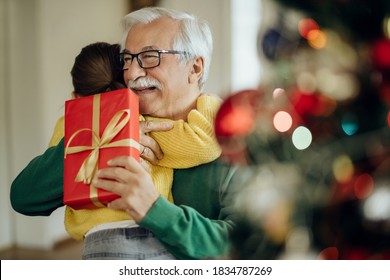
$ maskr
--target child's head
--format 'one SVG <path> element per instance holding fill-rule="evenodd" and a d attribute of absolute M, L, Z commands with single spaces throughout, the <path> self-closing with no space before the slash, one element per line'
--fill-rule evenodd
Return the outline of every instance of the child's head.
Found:
<path fill-rule="evenodd" d="M 80 54 L 76 58 L 71 73 L 74 90 L 74 94 L 78 97 L 81 97 L 114 90 L 124 88 L 126 87 L 123 78 L 123 73 L 120 69 L 118 55 L 120 51 L 120 44 L 110 44 L 103 42 L 99 42 L 88 45 L 81 50 Z"/>

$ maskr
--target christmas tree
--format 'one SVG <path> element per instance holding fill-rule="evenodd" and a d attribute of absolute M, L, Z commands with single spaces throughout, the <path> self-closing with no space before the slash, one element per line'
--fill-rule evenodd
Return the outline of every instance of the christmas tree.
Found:
<path fill-rule="evenodd" d="M 385 0 L 371 1 L 358 0 L 296 1 L 279 0 L 270 2 L 264 1 L 264 15 L 272 8 L 274 17 L 271 24 L 264 24 L 259 33 L 258 46 L 260 59 L 266 74 L 259 88 L 233 94 L 225 100 L 216 118 L 216 132 L 226 160 L 242 165 L 242 178 L 231 193 L 231 202 L 239 216 L 237 229 L 231 237 L 235 249 L 232 258 L 252 259 L 390 259 L 390 35 L 390 2 Z"/>

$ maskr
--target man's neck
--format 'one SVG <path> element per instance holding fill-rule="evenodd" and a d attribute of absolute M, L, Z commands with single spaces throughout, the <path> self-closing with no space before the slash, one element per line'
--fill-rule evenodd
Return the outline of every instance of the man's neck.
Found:
<path fill-rule="evenodd" d="M 197 98 L 190 104 L 179 113 L 172 116 L 172 120 L 182 120 L 187 121 L 188 116 L 191 110 L 196 109 L 197 102 Z"/>

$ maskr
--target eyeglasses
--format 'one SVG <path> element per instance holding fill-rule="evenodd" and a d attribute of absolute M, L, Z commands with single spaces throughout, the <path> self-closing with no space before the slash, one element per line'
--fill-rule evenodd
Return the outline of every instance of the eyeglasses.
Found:
<path fill-rule="evenodd" d="M 140 67 L 144 69 L 148 69 L 156 67 L 160 65 L 161 58 L 161 54 L 186 54 L 188 53 L 184 51 L 168 50 L 149 50 L 134 54 L 133 54 L 127 51 L 121 52 L 119 55 L 120 63 L 122 71 L 123 70 L 127 70 L 130 66 L 134 58 L 136 58 L 138 63 Z"/>

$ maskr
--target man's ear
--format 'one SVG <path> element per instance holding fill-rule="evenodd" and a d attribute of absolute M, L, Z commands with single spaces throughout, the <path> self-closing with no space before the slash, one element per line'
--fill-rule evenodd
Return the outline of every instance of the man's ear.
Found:
<path fill-rule="evenodd" d="M 204 67 L 204 61 L 203 57 L 198 57 L 196 58 L 195 58 L 191 67 L 188 79 L 189 84 L 190 83 L 198 83 L 203 73 Z"/>

